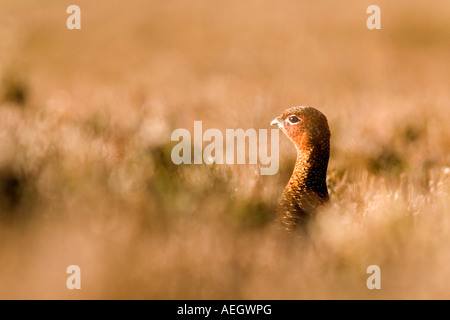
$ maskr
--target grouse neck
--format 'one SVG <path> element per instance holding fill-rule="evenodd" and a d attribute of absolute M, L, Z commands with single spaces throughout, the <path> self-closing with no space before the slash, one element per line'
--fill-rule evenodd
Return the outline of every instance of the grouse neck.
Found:
<path fill-rule="evenodd" d="M 326 185 L 326 176 L 329 158 L 329 145 L 326 145 L 321 148 L 305 145 L 301 148 L 297 147 L 297 156 L 294 169 L 288 185 L 292 189 L 300 192 L 303 190 L 308 190 L 313 191 L 322 197 L 328 197 L 328 193 Z"/>

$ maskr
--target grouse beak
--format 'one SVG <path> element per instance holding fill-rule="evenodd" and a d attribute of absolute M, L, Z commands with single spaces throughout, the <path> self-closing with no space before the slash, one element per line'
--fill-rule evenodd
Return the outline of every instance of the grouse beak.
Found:
<path fill-rule="evenodd" d="M 278 117 L 273 120 L 272 121 L 270 124 L 272 127 L 272 125 L 276 125 L 281 128 L 282 126 L 283 128 L 283 123 L 280 117 Z"/>

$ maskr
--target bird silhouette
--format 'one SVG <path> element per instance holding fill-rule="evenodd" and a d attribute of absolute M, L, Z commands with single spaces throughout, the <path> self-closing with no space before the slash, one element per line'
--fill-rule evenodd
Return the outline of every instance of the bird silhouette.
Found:
<path fill-rule="evenodd" d="M 316 214 L 317 208 L 325 204 L 329 201 L 329 197 L 326 182 L 326 177 L 328 164 L 330 153 L 330 131 L 326 117 L 318 110 L 311 107 L 300 106 L 290 108 L 286 110 L 279 116 L 272 121 L 270 125 L 277 125 L 294 144 L 297 151 L 297 156 L 295 166 L 292 174 L 281 198 L 279 206 L 279 217 L 282 228 L 290 232 L 300 229 L 305 230 L 309 220 Z"/>

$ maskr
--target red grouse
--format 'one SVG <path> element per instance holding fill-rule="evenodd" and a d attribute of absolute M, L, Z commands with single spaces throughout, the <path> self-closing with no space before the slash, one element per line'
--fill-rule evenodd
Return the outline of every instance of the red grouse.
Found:
<path fill-rule="evenodd" d="M 271 125 L 277 125 L 294 144 L 297 150 L 297 157 L 294 169 L 291 177 L 285 189 L 280 202 L 280 217 L 283 229 L 289 231 L 293 231 L 298 227 L 304 228 L 309 218 L 315 215 L 316 208 L 328 202 L 329 198 L 326 182 L 326 176 L 330 152 L 330 132 L 326 117 L 319 111 L 316 108 L 300 106 L 287 109 L 279 116 L 271 122 Z"/>

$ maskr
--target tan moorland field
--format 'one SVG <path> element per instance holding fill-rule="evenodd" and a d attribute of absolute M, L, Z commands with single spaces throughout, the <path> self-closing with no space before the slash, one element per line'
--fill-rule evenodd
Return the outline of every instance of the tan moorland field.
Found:
<path fill-rule="evenodd" d="M 450 299 L 450 26 L 448 1 L 328 1 L 260 0 L 75 1 L 81 9 L 81 30 L 70 30 L 66 27 L 68 0 L 0 0 L 0 299 L 434 299 Z M 273 224 L 278 200 L 295 164 L 295 148 L 282 133 L 279 138 L 280 171 L 274 175 L 259 175 L 259 165 L 175 165 L 171 159 L 171 133 L 178 128 L 193 130 L 194 120 L 202 121 L 204 128 L 270 129 L 271 120 L 289 106 L 310 105 L 326 114 L 331 131 L 331 152 L 327 180 L 331 202 L 315 219 L 308 238 L 281 234 Z M 366 7 L 376 3 L 381 9 L 381 30 L 368 30 Z M 81 272 L 81 290 L 69 290 L 66 285 L 69 265 L 79 265 Z M 381 289 L 368 290 L 366 283 L 369 265 L 379 265 L 381 272 Z"/>

